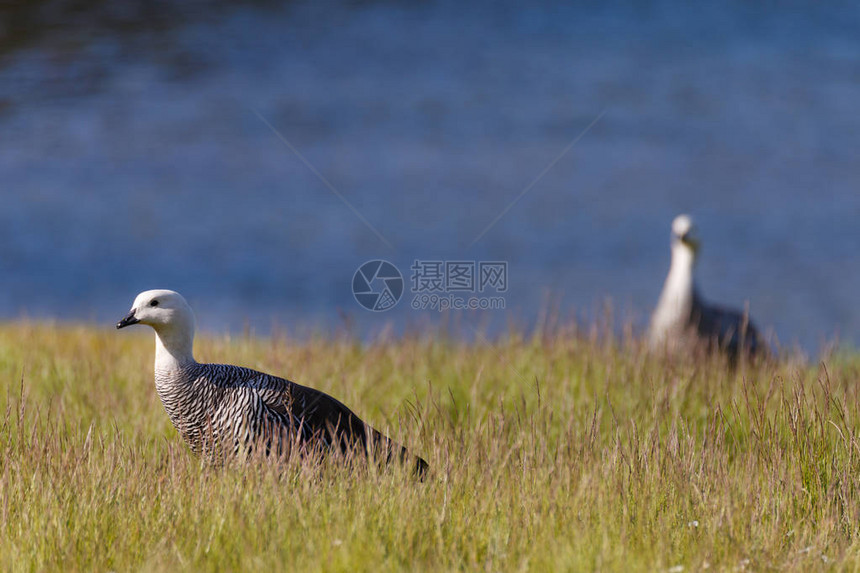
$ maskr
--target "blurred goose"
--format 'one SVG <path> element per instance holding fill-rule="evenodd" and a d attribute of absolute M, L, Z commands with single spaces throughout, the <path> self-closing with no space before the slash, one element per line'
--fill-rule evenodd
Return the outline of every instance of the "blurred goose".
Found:
<path fill-rule="evenodd" d="M 682 347 L 704 343 L 709 348 L 717 348 L 725 352 L 733 361 L 742 353 L 751 356 L 764 350 L 764 344 L 754 326 L 745 313 L 710 305 L 702 299 L 695 284 L 694 271 L 699 245 L 693 221 L 689 216 L 683 214 L 676 217 L 672 224 L 671 253 L 671 266 L 656 308 L 652 316 L 648 334 L 649 345 L 653 349 L 675 351 Z"/>
<path fill-rule="evenodd" d="M 116 325 L 118 329 L 137 324 L 150 325 L 156 333 L 155 372 L 156 390 L 170 419 L 182 437 L 195 453 L 235 455 L 257 451 L 278 456 L 288 454 L 294 446 L 301 451 L 339 449 L 344 452 L 371 450 L 389 459 L 394 455 L 402 460 L 410 457 L 407 450 L 366 424 L 345 405 L 323 392 L 296 384 L 288 380 L 239 366 L 197 363 L 192 352 L 195 324 L 194 313 L 180 293 L 168 290 L 148 290 L 137 296 L 128 315 Z M 415 457 L 416 470 L 422 475 L 428 466 L 423 459 Z"/>

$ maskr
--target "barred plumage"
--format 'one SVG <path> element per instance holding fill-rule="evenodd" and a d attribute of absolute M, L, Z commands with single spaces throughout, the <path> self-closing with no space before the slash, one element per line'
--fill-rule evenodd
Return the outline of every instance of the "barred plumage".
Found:
<path fill-rule="evenodd" d="M 191 309 L 179 294 L 167 289 L 142 292 L 136 299 L 129 315 L 117 324 L 117 328 L 139 323 L 151 325 L 156 332 L 155 386 L 159 396 L 173 424 L 193 451 L 208 456 L 216 456 L 258 453 L 280 456 L 290 455 L 297 447 L 300 452 L 336 449 L 345 453 L 369 451 L 388 460 L 394 457 L 404 460 L 410 457 L 407 450 L 366 424 L 341 402 L 320 391 L 296 384 L 288 380 L 239 366 L 219 364 L 199 364 L 193 358 L 194 317 Z M 415 456 L 416 469 L 423 474 L 428 464 Z"/>

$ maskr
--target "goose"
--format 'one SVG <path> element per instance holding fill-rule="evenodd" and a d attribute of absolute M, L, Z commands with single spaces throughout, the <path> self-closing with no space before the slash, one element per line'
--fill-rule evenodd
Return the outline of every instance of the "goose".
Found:
<path fill-rule="evenodd" d="M 689 215 L 683 214 L 673 219 L 671 241 L 671 264 L 663 289 L 651 318 L 647 336 L 651 350 L 663 350 L 673 353 L 680 349 L 698 345 L 724 352 L 734 362 L 741 355 L 753 356 L 765 351 L 765 344 L 746 313 L 709 304 L 700 295 L 694 276 L 694 270 L 700 246 L 694 222 Z"/>
<path fill-rule="evenodd" d="M 261 452 L 267 455 L 285 456 L 297 448 L 301 452 L 338 450 L 346 454 L 361 450 L 380 455 L 388 462 L 394 455 L 402 461 L 412 457 L 407 450 L 368 425 L 340 401 L 318 390 L 300 385 L 283 378 L 235 365 L 197 363 L 193 354 L 195 319 L 192 309 L 180 294 L 171 290 L 158 289 L 142 292 L 135 298 L 130 311 L 115 327 L 119 329 L 138 324 L 148 325 L 155 330 L 155 387 L 170 420 L 193 452 L 220 457 Z M 423 476 L 429 467 L 422 458 L 414 456 L 415 470 Z"/>

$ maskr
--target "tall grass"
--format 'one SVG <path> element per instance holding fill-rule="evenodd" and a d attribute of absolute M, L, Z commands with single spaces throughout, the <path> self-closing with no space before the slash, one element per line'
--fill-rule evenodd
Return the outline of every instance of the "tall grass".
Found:
<path fill-rule="evenodd" d="M 860 568 L 860 450 L 858 439 L 860 359 L 850 355 L 812 366 L 795 363 L 744 365 L 732 372 L 717 359 L 673 362 L 646 355 L 634 340 L 623 342 L 564 330 L 528 337 L 513 333 L 497 341 L 470 344 L 421 336 L 363 345 L 351 340 L 203 336 L 197 343 L 198 359 L 242 364 L 279 374 L 333 394 L 373 424 L 427 459 L 432 471 L 422 484 L 404 466 L 343 468 L 332 460 L 209 467 L 188 452 L 168 420 L 152 386 L 152 333 L 121 334 L 96 328 L 14 323 L 0 326 L 0 564 L 1 570 L 252 570 L 606 570 L 855 570 Z"/>

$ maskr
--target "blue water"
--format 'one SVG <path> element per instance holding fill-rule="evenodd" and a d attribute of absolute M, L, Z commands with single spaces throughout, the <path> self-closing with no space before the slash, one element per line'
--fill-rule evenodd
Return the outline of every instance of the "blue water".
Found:
<path fill-rule="evenodd" d="M 860 39 L 860 8 L 853 4 L 780 3 L 779 9 L 741 1 L 685 8 L 667 2 L 585 3 L 580 6 L 435 3 L 407 5 L 371 2 L 348 5 L 310 3 L 204 10 L 164 30 L 128 33 L 77 25 L 59 28 L 3 54 L 0 63 L 0 318 L 25 316 L 112 322 L 124 314 L 138 290 L 169 287 L 187 294 L 207 329 L 336 326 L 346 320 L 359 332 L 433 320 L 434 312 L 412 310 L 406 299 L 388 313 L 370 313 L 356 304 L 350 289 L 353 273 L 366 259 L 389 259 L 406 275 L 414 259 L 508 261 L 507 310 L 468 312 L 461 320 L 502 329 L 510 319 L 531 325 L 549 297 L 559 299 L 562 315 L 593 313 L 607 298 L 640 328 L 646 322 L 668 268 L 668 224 L 680 211 L 694 214 L 704 243 L 698 278 L 705 297 L 738 308 L 748 302 L 755 321 L 785 342 L 816 352 L 824 340 L 860 341 L 860 191 Z M 256 114 L 260 114 L 335 189 L 335 194 Z M 557 158 L 557 162 L 505 213 L 505 209 Z M 558 156 L 599 115 L 599 121 L 558 160 Z M 504 215 L 472 246 L 472 241 L 503 211 Z"/>

